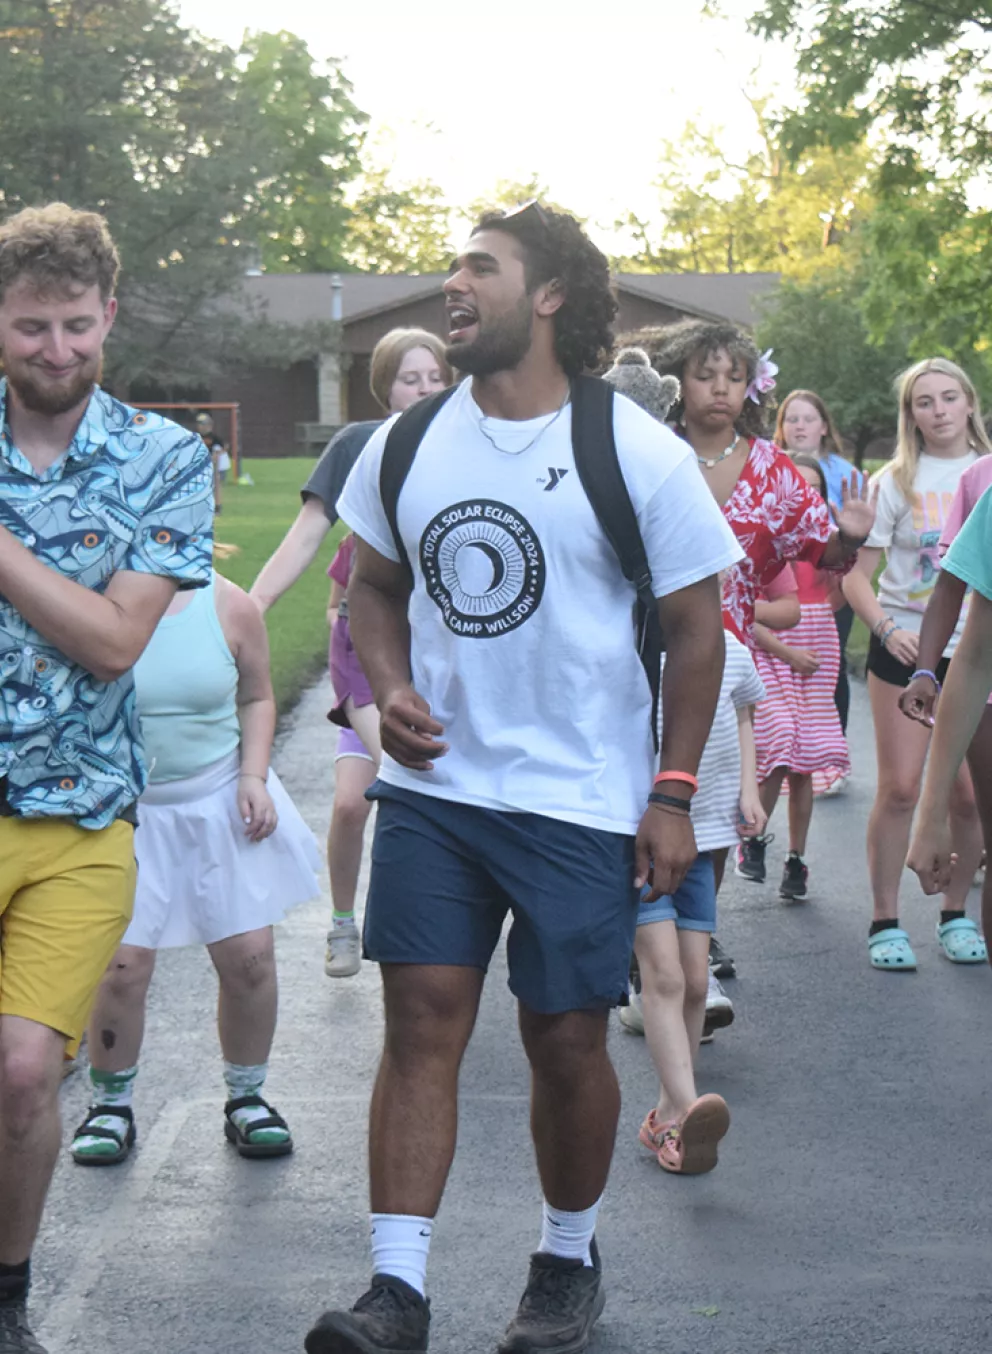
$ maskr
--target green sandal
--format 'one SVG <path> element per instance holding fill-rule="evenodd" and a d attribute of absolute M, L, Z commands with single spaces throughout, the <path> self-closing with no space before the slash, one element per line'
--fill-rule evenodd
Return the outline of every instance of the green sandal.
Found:
<path fill-rule="evenodd" d="M 908 934 L 900 928 L 889 927 L 869 937 L 869 956 L 872 967 L 893 971 L 915 971 L 917 967 L 916 957 L 910 945 Z"/>
<path fill-rule="evenodd" d="M 291 1154 L 294 1146 L 287 1121 L 260 1095 L 247 1095 L 227 1101 L 224 1109 L 225 1119 L 224 1128 L 226 1139 L 236 1147 L 240 1156 L 247 1158 L 270 1158 Z M 237 1110 L 246 1108 L 261 1108 L 268 1112 L 265 1117 L 256 1119 L 242 1127 L 231 1117 Z M 253 1141 L 254 1135 L 261 1131 L 277 1129 L 286 1134 L 285 1138 L 275 1142 Z"/>
<path fill-rule="evenodd" d="M 952 962 L 960 964 L 986 963 L 988 959 L 986 942 L 979 932 L 976 923 L 969 918 L 957 918 L 944 923 L 938 923 L 936 929 L 936 938 L 944 955 Z"/>
<path fill-rule="evenodd" d="M 136 1128 L 131 1107 L 119 1105 L 91 1105 L 88 1110 L 86 1116 L 75 1131 L 72 1146 L 70 1150 L 73 1160 L 78 1164 L 89 1166 L 108 1166 L 118 1164 L 128 1158 L 136 1140 Z M 97 1139 L 117 1145 L 106 1152 L 93 1147 L 81 1150 L 77 1145 L 81 1138 Z M 113 1128 L 101 1125 L 97 1121 L 107 1118 L 114 1118 L 125 1122 L 127 1126 L 123 1134 Z"/>

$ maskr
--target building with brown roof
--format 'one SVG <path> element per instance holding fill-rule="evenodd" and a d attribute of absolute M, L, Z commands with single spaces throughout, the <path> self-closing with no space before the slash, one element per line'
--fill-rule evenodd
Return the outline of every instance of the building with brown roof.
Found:
<path fill-rule="evenodd" d="M 249 456 L 300 454 L 306 445 L 315 452 L 324 443 L 328 431 L 346 422 L 381 416 L 368 388 L 369 360 L 376 342 L 392 328 L 418 326 L 443 336 L 447 329 L 441 288 L 445 275 L 267 274 L 244 278 L 245 295 L 251 308 L 275 323 L 302 325 L 331 320 L 341 324 L 339 352 L 321 353 L 284 369 L 260 368 L 240 377 L 215 383 L 210 398 L 240 403 L 242 453 Z M 668 323 L 690 316 L 727 319 L 751 327 L 758 318 L 757 303 L 777 286 L 779 274 L 620 274 L 615 277 L 618 304 L 617 332 Z"/>

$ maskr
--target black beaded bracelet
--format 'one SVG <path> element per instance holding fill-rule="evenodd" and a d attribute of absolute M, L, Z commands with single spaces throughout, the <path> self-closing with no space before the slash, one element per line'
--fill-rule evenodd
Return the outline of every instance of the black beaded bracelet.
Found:
<path fill-rule="evenodd" d="M 648 797 L 649 804 L 657 804 L 677 809 L 688 815 L 690 811 L 690 806 L 688 802 L 675 796 L 670 795 L 660 792 L 652 792 Z"/>

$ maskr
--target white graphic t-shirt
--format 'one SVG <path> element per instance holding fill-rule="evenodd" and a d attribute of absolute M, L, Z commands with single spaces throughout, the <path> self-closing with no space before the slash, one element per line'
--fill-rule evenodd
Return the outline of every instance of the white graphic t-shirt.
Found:
<path fill-rule="evenodd" d="M 425 435 L 398 501 L 398 525 L 415 574 L 409 609 L 413 684 L 443 727 L 449 750 L 429 773 L 410 771 L 384 755 L 381 780 L 422 794 L 499 810 L 524 811 L 612 832 L 633 833 L 643 812 L 653 773 L 650 689 L 633 641 L 632 612 L 635 596 L 579 482 L 571 447 L 571 405 L 559 414 L 522 422 L 483 419 L 467 380 L 441 409 Z M 627 399 L 615 397 L 614 429 L 619 458 L 647 551 L 656 596 L 664 596 L 725 569 L 742 555 L 686 444 Z M 389 560 L 399 560 L 378 490 L 381 460 L 389 423 L 366 445 L 339 498 L 338 512 L 358 536 Z"/>
<path fill-rule="evenodd" d="M 873 478 L 879 487 L 876 521 L 866 545 L 885 550 L 885 567 L 879 580 L 878 601 L 900 628 L 916 633 L 921 630 L 923 614 L 935 584 L 940 565 L 939 543 L 962 475 L 979 458 L 976 452 L 950 460 L 921 453 L 911 499 L 906 499 L 888 468 L 884 468 Z M 952 654 L 963 630 L 967 610 L 962 607 L 962 614 L 944 654 L 948 657 Z"/>

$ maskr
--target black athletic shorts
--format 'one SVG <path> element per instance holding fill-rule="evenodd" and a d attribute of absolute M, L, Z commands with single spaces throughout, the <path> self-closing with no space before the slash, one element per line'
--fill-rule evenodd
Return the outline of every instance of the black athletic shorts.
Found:
<path fill-rule="evenodd" d="M 914 669 L 901 663 L 873 634 L 870 639 L 870 644 L 866 667 L 867 671 L 873 674 L 884 683 L 904 688 L 909 685 Z M 945 680 L 950 660 L 942 657 L 935 670 L 938 679 L 942 684 Z"/>

